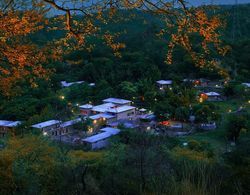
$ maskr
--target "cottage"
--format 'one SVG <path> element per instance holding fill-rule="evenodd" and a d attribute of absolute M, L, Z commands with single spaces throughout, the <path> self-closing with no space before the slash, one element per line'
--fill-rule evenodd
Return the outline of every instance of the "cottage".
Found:
<path fill-rule="evenodd" d="M 219 93 L 215 92 L 209 92 L 204 94 L 207 96 L 207 101 L 221 101 L 222 99 L 221 100 L 221 95 Z"/>
<path fill-rule="evenodd" d="M 77 118 L 77 119 L 72 120 L 61 123 L 59 129 L 58 127 L 57 133 L 54 134 L 58 135 L 64 135 L 69 133 L 73 133 L 74 129 L 74 125 L 81 122 L 81 118 Z"/>
<path fill-rule="evenodd" d="M 65 81 L 61 81 L 61 86 L 65 88 L 69 87 L 75 84 L 81 84 L 85 82 L 83 81 L 69 82 L 69 83 Z"/>
<path fill-rule="evenodd" d="M 45 136 L 46 135 L 57 136 L 58 134 L 58 132 L 57 131 L 60 126 L 61 122 L 62 121 L 56 120 L 51 120 L 47 121 L 30 126 L 33 127 L 33 128 L 41 130 Z"/>
<path fill-rule="evenodd" d="M 106 98 L 108 99 L 104 99 L 103 102 L 106 103 L 110 103 L 114 104 L 118 106 L 122 106 L 125 105 L 130 106 L 132 101 L 118 98 Z"/>
<path fill-rule="evenodd" d="M 97 134 L 86 138 L 81 140 L 83 143 L 88 146 L 93 150 L 103 148 L 108 146 L 109 144 L 109 138 L 115 135 L 119 134 L 120 130 L 118 129 L 108 127 L 106 128 L 101 129 L 102 133 Z"/>
<path fill-rule="evenodd" d="M 94 105 L 89 104 L 85 104 L 80 106 L 79 105 L 80 113 L 80 114 L 84 116 L 88 116 L 91 115 L 92 110 L 93 106 Z"/>
<path fill-rule="evenodd" d="M 12 121 L 0 120 L 0 137 L 4 137 L 8 132 L 16 127 L 22 123 L 19 121 Z"/>
<path fill-rule="evenodd" d="M 147 114 L 147 109 L 143 108 L 141 108 L 140 110 L 139 108 L 139 113 L 140 115 L 144 115 Z"/>
<path fill-rule="evenodd" d="M 160 80 L 156 82 L 158 87 L 159 87 L 160 90 L 164 90 L 168 88 L 171 89 L 171 88 L 173 81 L 171 80 Z"/>

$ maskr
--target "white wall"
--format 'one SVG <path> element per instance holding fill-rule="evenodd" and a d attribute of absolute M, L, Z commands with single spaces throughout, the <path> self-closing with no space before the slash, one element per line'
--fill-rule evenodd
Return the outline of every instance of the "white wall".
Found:
<path fill-rule="evenodd" d="M 134 118 L 135 116 L 135 109 L 131 109 L 131 110 L 120 113 L 117 114 L 117 120 L 124 119 Z M 129 113 L 130 116 L 128 116 Z"/>

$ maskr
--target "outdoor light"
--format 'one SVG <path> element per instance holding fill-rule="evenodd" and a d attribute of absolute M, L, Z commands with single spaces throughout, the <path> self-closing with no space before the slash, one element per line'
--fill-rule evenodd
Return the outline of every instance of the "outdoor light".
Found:
<path fill-rule="evenodd" d="M 250 100 L 248 102 L 250 105 Z"/>
<path fill-rule="evenodd" d="M 43 135 L 46 136 L 49 134 L 47 132 L 43 132 Z"/>
<path fill-rule="evenodd" d="M 65 96 L 60 96 L 60 97 L 63 101 L 65 98 Z"/>
<path fill-rule="evenodd" d="M 230 109 L 227 111 L 230 113 L 233 111 Z"/>
<path fill-rule="evenodd" d="M 78 102 L 76 105 L 77 106 L 79 106 Z"/>
<path fill-rule="evenodd" d="M 93 132 L 93 128 L 89 127 L 88 130 L 91 134 Z"/>

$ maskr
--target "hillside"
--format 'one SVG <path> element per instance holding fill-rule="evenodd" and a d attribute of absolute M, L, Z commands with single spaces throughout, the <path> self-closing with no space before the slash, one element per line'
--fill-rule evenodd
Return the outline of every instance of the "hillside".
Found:
<path fill-rule="evenodd" d="M 162 195 L 250 195 L 250 52 L 250 4 L 235 6 L 217 6 L 214 10 L 204 12 L 200 9 L 189 10 L 173 7 L 174 13 L 186 13 L 178 16 L 171 30 L 179 32 L 171 39 L 182 43 L 173 48 L 173 61 L 169 64 L 165 63 L 167 57 L 170 34 L 157 35 L 165 27 L 164 21 L 165 15 L 158 12 L 162 10 L 157 7 L 155 14 L 134 10 L 134 5 L 128 9 L 113 9 L 113 1 L 97 1 L 105 8 L 96 15 L 86 16 L 74 15 L 78 1 L 62 1 L 66 4 L 76 2 L 76 7 L 69 9 L 59 1 L 39 0 L 13 0 L 7 5 L 0 2 L 0 27 L 0 52 L 0 194 L 91 195 Z M 50 17 L 35 11 L 45 9 L 50 3 L 59 13 L 66 12 L 66 17 L 62 15 Z M 231 50 L 224 56 L 220 55 L 215 44 L 220 44 L 220 40 Z M 20 2 L 26 9 L 12 10 L 12 2 Z M 214 14 L 219 15 L 227 25 L 222 29 L 219 18 L 207 19 Z M 201 58 L 195 61 L 194 52 Z M 150 4 L 157 1 L 142 1 Z M 220 30 L 221 39 L 216 38 Z M 225 70 L 227 74 L 222 74 L 221 70 Z M 167 16 L 170 15 L 166 5 Z M 202 40 L 207 39 L 208 45 Z"/>

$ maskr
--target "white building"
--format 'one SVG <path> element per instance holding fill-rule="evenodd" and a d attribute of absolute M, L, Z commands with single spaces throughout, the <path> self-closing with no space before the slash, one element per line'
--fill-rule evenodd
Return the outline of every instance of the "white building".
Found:
<path fill-rule="evenodd" d="M 89 104 L 85 104 L 80 106 L 79 107 L 81 115 L 86 116 L 92 115 L 91 114 L 92 111 L 93 105 Z"/>
<path fill-rule="evenodd" d="M 136 113 L 136 108 L 132 106 L 131 105 L 132 101 L 123 99 L 115 98 L 108 98 L 103 100 L 103 104 L 98 105 L 94 106 L 90 104 L 86 104 L 81 106 L 79 106 L 81 114 L 81 115 L 88 116 L 88 118 L 92 120 L 94 125 L 100 126 L 104 121 L 108 126 L 108 124 L 121 120 L 131 120 L 135 119 Z"/>
<path fill-rule="evenodd" d="M 94 105 L 92 109 L 91 109 L 93 114 L 102 113 L 104 113 L 108 111 L 108 110 L 116 107 L 116 105 L 112 103 L 106 103 L 99 105 L 95 106 Z"/>
<path fill-rule="evenodd" d="M 221 95 L 219 93 L 215 92 L 209 92 L 204 94 L 207 96 L 207 100 L 210 101 L 218 101 L 222 100 L 221 97 Z"/>
<path fill-rule="evenodd" d="M 164 90 L 168 88 L 172 88 L 171 87 L 173 83 L 173 81 L 171 80 L 160 80 L 156 82 L 158 87 L 159 87 L 160 90 Z"/>
<path fill-rule="evenodd" d="M 142 115 L 146 114 L 147 113 L 147 109 L 143 108 L 139 109 L 139 114 Z"/>
<path fill-rule="evenodd" d="M 57 130 L 60 126 L 60 125 L 62 122 L 58 120 L 50 120 L 48 121 L 43 122 L 36 124 L 35 124 L 30 127 L 34 127 L 33 128 L 41 130 L 45 136 L 46 135 L 56 136 L 58 135 Z"/>
<path fill-rule="evenodd" d="M 61 86 L 66 88 L 71 86 L 75 84 L 81 84 L 85 82 L 83 81 L 69 82 L 69 83 L 66 81 L 61 81 Z"/>
<path fill-rule="evenodd" d="M 4 137 L 9 131 L 21 124 L 21 121 L 14 121 L 0 120 L 0 137 Z"/>
<path fill-rule="evenodd" d="M 99 114 L 93 115 L 88 118 L 94 121 L 92 122 L 95 124 L 100 122 L 104 122 L 109 123 L 114 121 L 115 120 L 115 116 L 110 114 L 105 113 L 101 113 Z"/>
<path fill-rule="evenodd" d="M 103 102 L 106 103 L 112 103 L 119 106 L 123 105 L 127 105 L 130 106 L 132 102 L 133 101 L 117 98 L 106 98 L 108 99 L 104 99 Z"/>
<path fill-rule="evenodd" d="M 121 106 L 109 109 L 107 112 L 115 116 L 116 118 L 116 120 L 126 119 L 131 120 L 135 117 L 136 113 L 136 108 L 132 106 L 131 106 L 123 105 L 125 106 Z"/>
<path fill-rule="evenodd" d="M 57 120 L 51 120 L 36 124 L 31 126 L 32 127 L 36 129 L 37 129 L 41 130 L 44 135 L 46 135 L 54 137 L 64 135 L 75 132 L 74 125 L 81 122 L 82 120 L 81 118 L 77 118 L 75 119 L 64 122 Z"/>
<path fill-rule="evenodd" d="M 76 118 L 78 119 L 75 119 L 61 123 L 59 128 L 57 129 L 57 133 L 55 134 L 60 135 L 64 135 L 70 133 L 72 133 L 74 130 L 74 125 L 81 122 L 81 118 Z"/>
<path fill-rule="evenodd" d="M 109 144 L 109 138 L 120 133 L 120 130 L 118 129 L 107 127 L 100 130 L 103 132 L 86 138 L 81 140 L 83 141 L 82 142 L 87 145 L 93 150 L 103 148 L 108 146 Z"/>

